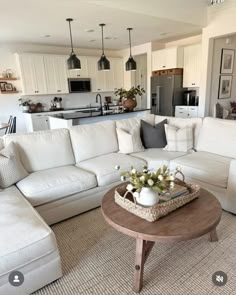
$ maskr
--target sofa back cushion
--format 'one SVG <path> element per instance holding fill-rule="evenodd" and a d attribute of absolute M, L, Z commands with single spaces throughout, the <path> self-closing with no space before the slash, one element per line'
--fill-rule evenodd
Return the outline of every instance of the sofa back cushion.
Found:
<path fill-rule="evenodd" d="M 116 122 L 116 127 L 120 129 L 122 129 L 126 131 L 129 131 L 136 127 L 140 127 L 141 125 L 141 120 L 142 120 L 154 126 L 155 119 L 155 115 L 151 114 L 147 114 L 147 115 L 140 117 L 126 119 L 118 120 Z"/>
<path fill-rule="evenodd" d="M 22 163 L 28 172 L 34 172 L 38 171 L 57 167 L 62 166 L 71 165 L 75 164 L 75 161 L 70 139 L 69 131 L 66 129 L 54 129 L 56 130 L 41 131 L 25 134 L 12 134 L 4 136 L 4 140 L 5 144 L 10 144 L 8 143 L 13 142 L 16 144 L 20 157 Z"/>
<path fill-rule="evenodd" d="M 193 144 L 194 148 L 196 148 L 200 132 L 202 125 L 202 118 L 182 118 L 172 117 L 160 116 L 156 115 L 155 118 L 155 124 L 156 124 L 162 121 L 166 118 L 167 120 L 168 125 L 170 125 L 179 128 L 183 128 L 188 126 L 192 126 L 193 128 Z"/>
<path fill-rule="evenodd" d="M 71 128 L 70 132 L 72 144 L 75 156 L 76 163 L 82 161 L 100 156 L 106 154 L 116 152 L 118 151 L 118 144 L 116 132 L 115 121 L 106 121 L 106 122 L 84 125 L 79 125 Z"/>
<path fill-rule="evenodd" d="M 4 141 L 2 137 L 0 137 L 0 150 L 4 148 Z"/>
<path fill-rule="evenodd" d="M 227 157 L 236 158 L 236 121 L 232 120 L 226 120 L 206 117 L 203 121 L 203 124 L 199 138 L 197 148 L 198 151 L 204 151 L 216 154 Z"/>

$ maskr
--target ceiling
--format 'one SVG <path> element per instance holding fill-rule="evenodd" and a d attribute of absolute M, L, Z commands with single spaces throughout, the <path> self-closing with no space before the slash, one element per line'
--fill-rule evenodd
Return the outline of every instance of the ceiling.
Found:
<path fill-rule="evenodd" d="M 70 45 L 68 26 L 65 19 L 69 17 L 75 18 L 72 24 L 72 30 L 75 47 L 92 48 L 100 48 L 101 44 L 101 34 L 99 23 L 105 23 L 104 33 L 105 39 L 105 48 L 110 49 L 122 49 L 128 47 L 128 34 L 126 30 L 127 27 L 133 27 L 132 38 L 132 45 L 137 45 L 152 41 L 173 40 L 187 36 L 199 34 L 201 30 L 206 24 L 207 4 L 207 0 L 114 0 L 37 0 L 14 0 L 10 1 L 2 1 L 0 13 L 0 43 L 13 43 L 11 42 L 44 44 L 62 46 Z M 50 38 L 45 36 L 50 34 Z M 89 33 L 88 30 L 94 30 Z"/>

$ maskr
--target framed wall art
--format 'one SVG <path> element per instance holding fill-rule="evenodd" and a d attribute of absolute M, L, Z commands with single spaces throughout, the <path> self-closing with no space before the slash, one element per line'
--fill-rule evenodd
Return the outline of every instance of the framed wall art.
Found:
<path fill-rule="evenodd" d="M 233 76 L 229 75 L 221 75 L 220 77 L 219 86 L 219 90 L 218 99 L 224 99 L 229 98 L 231 97 L 232 81 Z"/>
<path fill-rule="evenodd" d="M 234 60 L 234 58 L 235 50 L 231 49 L 222 49 L 221 62 L 221 68 L 220 73 L 223 74 L 233 74 Z"/>
<path fill-rule="evenodd" d="M 5 86 L 5 91 L 13 91 L 13 85 L 10 83 L 6 83 Z"/>

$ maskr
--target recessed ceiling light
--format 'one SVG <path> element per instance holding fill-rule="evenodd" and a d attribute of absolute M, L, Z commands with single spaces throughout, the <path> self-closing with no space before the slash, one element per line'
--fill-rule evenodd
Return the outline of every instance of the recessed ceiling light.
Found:
<path fill-rule="evenodd" d="M 86 29 L 85 31 L 89 33 L 94 32 L 94 29 Z"/>
<path fill-rule="evenodd" d="M 47 34 L 43 35 L 40 36 L 46 38 L 52 37 L 50 36 L 52 35 Z"/>

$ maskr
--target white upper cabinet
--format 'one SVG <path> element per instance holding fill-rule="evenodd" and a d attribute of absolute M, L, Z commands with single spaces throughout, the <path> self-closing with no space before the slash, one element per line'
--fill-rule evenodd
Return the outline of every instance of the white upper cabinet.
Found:
<path fill-rule="evenodd" d="M 124 85 L 124 79 L 123 58 L 109 58 L 111 65 L 111 71 L 98 71 L 97 64 L 100 57 L 90 56 L 85 56 L 79 57 L 81 62 L 81 70 L 67 70 L 67 62 L 68 56 L 63 55 L 41 54 L 16 54 L 17 62 L 18 62 L 22 85 L 24 95 L 60 94 L 68 93 L 68 78 L 91 78 L 91 92 L 113 92 Z"/>
<path fill-rule="evenodd" d="M 184 66 L 183 83 L 183 87 L 198 87 L 200 86 L 200 82 L 201 62 L 201 44 L 194 44 L 196 45 L 192 45 L 184 47 Z"/>
<path fill-rule="evenodd" d="M 78 56 L 79 60 L 80 58 L 81 65 L 81 69 L 79 70 L 67 70 L 67 77 L 70 78 L 86 78 L 90 77 L 88 75 L 88 57 L 84 56 Z M 67 60 L 69 56 L 65 59 Z"/>
<path fill-rule="evenodd" d="M 173 48 L 168 48 L 159 50 L 152 52 L 152 71 L 162 70 L 169 69 L 178 68 L 182 68 L 183 66 L 183 49 L 182 47 L 176 48 L 178 47 L 171 47 Z"/>
<path fill-rule="evenodd" d="M 98 57 L 89 57 L 88 60 L 88 73 L 89 77 L 91 80 L 91 90 L 92 92 L 96 92 L 105 91 L 105 78 L 104 71 L 98 71 L 97 65 L 98 59 Z"/>
<path fill-rule="evenodd" d="M 112 65 L 113 77 L 114 80 L 113 89 L 114 87 L 113 91 L 117 90 L 119 88 L 124 87 L 124 63 L 123 59 L 119 58 L 113 58 L 112 61 Z"/>
<path fill-rule="evenodd" d="M 64 93 L 68 93 L 68 85 L 66 71 L 67 70 L 66 65 L 66 58 L 63 56 L 49 55 L 45 55 L 44 58 L 45 69 L 47 86 L 47 93 L 50 94 L 54 94 L 59 93 L 57 94 Z"/>
<path fill-rule="evenodd" d="M 88 74 L 91 79 L 91 82 L 92 92 L 112 92 L 116 90 L 119 88 L 123 87 L 124 83 L 123 70 L 123 59 L 119 58 L 109 58 L 110 64 L 111 69 L 108 71 L 99 71 L 97 65 L 97 63 L 99 59 L 99 57 L 89 57 L 88 60 Z"/>
<path fill-rule="evenodd" d="M 26 54 L 22 54 L 20 55 L 16 54 L 17 61 L 19 68 L 19 70 L 21 77 L 22 86 L 23 94 L 30 95 L 38 95 L 47 94 L 46 76 L 45 72 L 44 61 L 44 56 L 42 55 Z"/>

